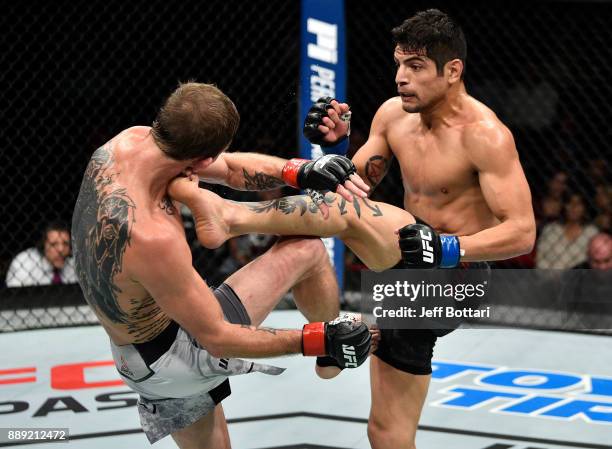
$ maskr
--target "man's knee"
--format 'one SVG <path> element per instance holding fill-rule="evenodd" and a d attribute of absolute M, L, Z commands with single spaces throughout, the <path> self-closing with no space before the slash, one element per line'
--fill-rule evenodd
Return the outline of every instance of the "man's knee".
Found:
<path fill-rule="evenodd" d="M 324 245 L 320 238 L 314 237 L 284 237 L 279 240 L 278 245 L 279 249 L 286 250 L 288 254 L 294 262 L 306 267 L 320 267 L 326 265 L 331 265 Z"/>
<path fill-rule="evenodd" d="M 373 449 L 416 449 L 415 443 L 416 427 L 401 425 L 397 422 L 390 420 L 386 421 L 371 415 L 368 423 L 367 430 L 368 438 Z"/>

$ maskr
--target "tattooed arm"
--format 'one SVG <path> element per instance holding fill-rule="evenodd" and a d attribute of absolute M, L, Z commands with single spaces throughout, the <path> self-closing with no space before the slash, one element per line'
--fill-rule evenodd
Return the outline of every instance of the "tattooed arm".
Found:
<path fill-rule="evenodd" d="M 372 122 L 369 136 L 367 141 L 355 154 L 352 159 L 358 173 L 370 186 L 373 189 L 377 186 L 386 174 L 390 165 L 393 155 L 391 150 L 387 142 L 386 131 L 387 124 L 390 119 L 388 111 L 392 105 L 389 100 L 379 108 Z"/>
<path fill-rule="evenodd" d="M 175 235 L 163 236 L 161 232 L 156 232 L 154 239 L 144 239 L 134 242 L 130 263 L 130 273 L 134 279 L 142 284 L 163 311 L 195 337 L 198 342 L 215 357 L 268 357 L 301 352 L 301 330 L 272 330 L 231 324 L 225 321 L 218 302 L 204 281 L 193 268 L 191 264 L 191 254 L 187 244 L 179 241 Z"/>
<path fill-rule="evenodd" d="M 214 183 L 220 183 L 239 190 L 269 190 L 286 185 L 283 176 L 283 169 L 286 165 L 292 167 L 294 174 L 298 171 L 300 166 L 284 159 L 257 153 L 222 153 L 216 161 L 198 174 L 202 179 Z M 366 196 L 368 187 L 357 175 L 352 174 L 349 179 L 345 179 L 343 184 L 337 185 L 336 192 L 352 202 L 352 193 L 362 197 Z M 304 179 L 317 180 L 322 176 L 316 173 L 317 168 L 310 170 L 310 177 Z M 332 170 L 332 176 L 340 183 L 342 178 Z M 295 188 L 297 184 L 290 183 Z M 307 183 L 301 187 L 308 187 Z"/>
<path fill-rule="evenodd" d="M 200 177 L 205 181 L 213 183 L 226 185 L 238 190 L 253 190 L 257 191 L 274 189 L 285 185 L 281 173 L 286 160 L 277 157 L 256 153 L 222 153 L 215 162 L 200 173 Z"/>

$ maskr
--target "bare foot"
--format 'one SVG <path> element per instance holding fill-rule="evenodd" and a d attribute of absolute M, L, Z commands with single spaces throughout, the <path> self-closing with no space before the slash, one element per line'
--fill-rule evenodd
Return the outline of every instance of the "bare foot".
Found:
<path fill-rule="evenodd" d="M 198 177 L 194 175 L 190 175 L 189 177 L 184 176 L 180 176 L 171 181 L 168 187 L 168 194 L 174 199 L 184 204 L 191 204 L 197 200 L 199 189 L 198 184 L 199 182 Z"/>
<path fill-rule="evenodd" d="M 206 189 L 202 189 L 198 187 L 198 177 L 193 175 L 189 177 L 180 177 L 173 180 L 168 187 L 168 193 L 170 197 L 184 204 L 191 210 L 195 223 L 197 237 L 199 242 L 205 247 L 211 249 L 217 248 L 232 236 L 229 232 L 229 226 L 223 216 L 223 211 L 228 209 L 230 204 L 214 193 Z"/>

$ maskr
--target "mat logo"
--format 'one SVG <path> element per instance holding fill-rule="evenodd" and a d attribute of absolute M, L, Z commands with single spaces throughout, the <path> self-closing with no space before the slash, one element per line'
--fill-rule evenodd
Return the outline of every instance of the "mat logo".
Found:
<path fill-rule="evenodd" d="M 494 405 L 490 412 L 570 421 L 579 419 L 591 423 L 612 424 L 612 378 L 607 378 L 551 371 L 509 369 L 505 367 L 487 366 L 435 361 L 431 364 L 433 368 L 432 379 L 437 382 L 451 382 L 465 376 L 477 374 L 470 385 L 453 385 L 440 390 L 446 397 L 429 405 L 467 410 L 475 410 Z"/>

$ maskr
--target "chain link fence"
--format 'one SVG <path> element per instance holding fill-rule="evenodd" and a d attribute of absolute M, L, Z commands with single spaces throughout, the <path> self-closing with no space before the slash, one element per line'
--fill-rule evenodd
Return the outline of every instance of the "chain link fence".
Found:
<path fill-rule="evenodd" d="M 50 289 L 65 290 L 68 286 L 32 287 L 24 290 L 16 287 L 54 283 L 53 267 L 48 260 L 69 250 L 64 244 L 65 234 L 44 232 L 50 224 L 57 229 L 69 223 L 84 169 L 92 152 L 118 132 L 130 126 L 150 124 L 163 100 L 181 81 L 194 80 L 214 83 L 233 99 L 241 114 L 241 126 L 233 145 L 234 150 L 260 151 L 290 158 L 297 144 L 296 84 L 299 61 L 299 2 L 289 2 L 256 0 L 248 3 L 238 1 L 126 2 L 113 0 L 102 2 L 13 2 L 5 5 L 0 20 L 3 51 L 0 55 L 4 88 L 0 94 L 3 129 L 1 135 L 0 176 L 3 180 L 1 211 L 0 275 L 3 330 L 30 327 L 35 324 L 55 325 L 96 321 L 89 312 L 80 310 L 82 300 L 66 292 L 68 304 L 64 304 L 57 295 L 49 295 Z M 213 285 L 221 279 L 218 269 L 231 254 L 227 246 L 213 253 L 193 244 L 195 266 Z M 50 310 L 30 296 L 47 297 L 48 306 L 72 307 L 64 313 L 69 319 L 40 318 Z M 76 280 L 68 266 L 60 273 L 63 284 Z M 245 199 L 255 197 L 216 188 L 222 195 Z M 30 306 L 39 310 L 26 318 Z M 27 310 L 16 313 L 18 306 Z"/>
<path fill-rule="evenodd" d="M 2 123 L 0 169 L 3 186 L 0 255 L 0 330 L 96 322 L 72 286 L 15 287 L 54 283 L 52 265 L 43 261 L 45 250 L 64 251 L 61 223 L 69 223 L 83 171 L 92 151 L 125 127 L 149 124 L 166 95 L 181 81 L 192 79 L 215 83 L 234 100 L 241 114 L 241 126 L 232 148 L 290 157 L 297 156 L 297 96 L 299 69 L 299 1 L 241 1 L 125 2 L 113 0 L 104 2 L 15 2 L 5 5 L 1 18 L 3 51 L 0 56 L 4 89 L 0 93 Z M 600 231 L 610 232 L 612 196 L 610 107 L 612 64 L 611 4 L 607 2 L 533 2 L 527 6 L 471 2 L 467 5 L 444 2 L 347 2 L 348 99 L 353 111 L 352 149 L 365 141 L 374 112 L 386 99 L 395 95 L 393 52 L 390 29 L 418 10 L 436 6 L 451 14 L 462 24 L 468 41 L 467 91 L 491 107 L 513 132 L 532 192 L 538 223 L 538 244 L 532 254 L 501 264 L 510 267 L 570 268 L 580 263 L 588 265 L 589 239 Z M 213 286 L 272 243 L 261 237 L 247 237 L 214 251 L 203 250 L 195 240 L 185 216 L 196 268 Z M 373 197 L 402 207 L 401 178 L 395 163 Z M 364 267 L 348 251 L 346 285 L 348 302 L 359 288 L 359 270 Z M 260 196 L 213 186 L 216 192 L 231 199 L 254 200 Z M 60 231 L 50 243 L 48 225 Z"/>

